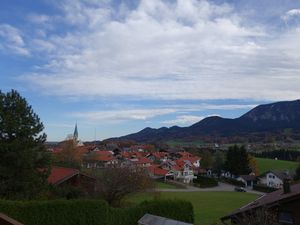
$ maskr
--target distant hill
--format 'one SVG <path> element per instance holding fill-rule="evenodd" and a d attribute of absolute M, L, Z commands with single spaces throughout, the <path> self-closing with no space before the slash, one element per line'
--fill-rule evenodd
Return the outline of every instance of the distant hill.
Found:
<path fill-rule="evenodd" d="M 150 128 L 148 127 L 136 133 L 131 134 L 115 139 L 128 140 L 134 140 L 138 142 L 148 142 L 163 141 L 175 139 L 191 139 L 194 137 L 198 137 L 210 135 L 211 136 L 239 136 L 248 135 L 252 133 L 262 133 L 266 132 L 271 133 L 278 133 L 283 131 L 288 128 L 295 132 L 300 132 L 300 100 L 293 101 L 287 101 L 268 104 L 263 105 L 259 105 L 240 117 L 235 119 L 224 118 L 216 116 L 208 117 L 188 127 L 181 127 L 175 126 L 168 128 L 164 127 L 157 129 Z"/>

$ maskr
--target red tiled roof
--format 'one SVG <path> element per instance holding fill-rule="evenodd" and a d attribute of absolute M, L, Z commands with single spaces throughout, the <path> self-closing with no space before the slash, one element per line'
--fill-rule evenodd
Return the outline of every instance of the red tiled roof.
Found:
<path fill-rule="evenodd" d="M 158 159 L 165 158 L 163 157 L 168 156 L 168 153 L 164 152 L 153 152 L 152 154 Z"/>
<path fill-rule="evenodd" d="M 147 158 L 143 157 L 140 158 L 139 157 L 137 161 L 133 161 L 138 164 L 143 164 L 152 163 L 152 161 Z"/>
<path fill-rule="evenodd" d="M 121 156 L 125 158 L 130 158 L 130 153 L 125 151 L 123 152 L 121 152 Z"/>
<path fill-rule="evenodd" d="M 165 176 L 169 171 L 158 167 L 156 166 L 149 166 L 151 167 L 147 167 L 147 170 L 151 173 L 155 175 L 161 176 Z"/>
<path fill-rule="evenodd" d="M 178 160 L 183 160 L 181 161 L 186 160 L 187 160 L 191 162 L 192 163 L 197 162 L 195 161 L 201 160 L 201 158 L 196 156 L 192 156 L 194 157 L 182 157 Z"/>
<path fill-rule="evenodd" d="M 48 183 L 53 184 L 58 184 L 67 179 L 74 176 L 75 175 L 79 174 L 79 170 L 72 168 L 56 167 L 52 167 L 51 170 L 50 174 L 48 178 Z"/>
<path fill-rule="evenodd" d="M 113 155 L 111 151 L 104 150 L 100 150 L 98 151 L 94 151 L 94 154 L 99 155 L 108 156 L 112 156 Z"/>
<path fill-rule="evenodd" d="M 177 152 L 177 154 L 178 154 L 182 157 L 193 157 L 193 155 L 191 153 L 187 152 Z"/>
<path fill-rule="evenodd" d="M 61 152 L 62 150 L 62 148 L 58 147 L 54 147 L 56 148 L 53 148 L 52 152 L 53 154 L 57 154 Z"/>
<path fill-rule="evenodd" d="M 106 161 L 104 162 L 110 161 L 116 159 L 111 155 L 94 155 L 92 159 L 96 161 Z"/>

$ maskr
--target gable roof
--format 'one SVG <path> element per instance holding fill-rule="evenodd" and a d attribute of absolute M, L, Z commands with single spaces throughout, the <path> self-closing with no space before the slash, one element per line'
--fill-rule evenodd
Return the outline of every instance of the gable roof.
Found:
<path fill-rule="evenodd" d="M 282 189 L 266 194 L 260 197 L 254 201 L 236 210 L 230 214 L 220 219 L 224 220 L 229 218 L 237 214 L 238 214 L 257 208 L 264 206 L 272 205 L 276 203 L 279 203 L 283 201 L 288 201 L 296 198 L 300 198 L 300 183 L 292 185 L 291 186 L 291 192 L 289 193 L 284 194 Z"/>
<path fill-rule="evenodd" d="M 77 169 L 72 168 L 56 167 L 52 167 L 51 170 L 50 174 L 48 178 L 48 183 L 52 184 L 57 185 L 70 178 L 74 176 L 79 174 L 81 172 Z"/>
<path fill-rule="evenodd" d="M 147 167 L 147 170 L 154 175 L 161 176 L 165 176 L 169 171 L 165 169 L 163 169 L 156 165 L 151 166 Z"/>

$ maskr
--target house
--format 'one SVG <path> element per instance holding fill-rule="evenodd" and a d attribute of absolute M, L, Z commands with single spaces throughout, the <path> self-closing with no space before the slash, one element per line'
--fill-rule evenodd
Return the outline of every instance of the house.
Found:
<path fill-rule="evenodd" d="M 296 225 L 300 224 L 300 215 L 299 211 L 300 207 L 300 184 L 290 185 L 289 180 L 284 180 L 283 189 L 278 190 L 262 196 L 258 198 L 254 201 L 240 208 L 228 215 L 222 218 L 221 219 L 224 224 L 233 224 L 240 225 L 245 224 L 245 219 L 252 219 L 249 217 L 258 217 L 260 210 L 267 214 L 267 212 L 272 212 L 274 220 L 280 224 L 285 225 Z"/>
<path fill-rule="evenodd" d="M 187 223 L 171 219 L 159 216 L 157 216 L 149 214 L 145 214 L 138 222 L 138 225 L 194 225 L 190 223 Z"/>
<path fill-rule="evenodd" d="M 118 160 L 113 156 L 113 152 L 112 151 L 100 150 L 99 151 L 95 151 L 91 152 L 86 156 L 85 155 L 83 166 L 87 168 L 100 168 L 113 167 L 117 165 L 118 164 Z"/>
<path fill-rule="evenodd" d="M 147 167 L 151 166 L 152 161 L 145 157 L 141 157 L 139 158 L 134 158 L 130 159 L 131 161 L 139 167 Z"/>
<path fill-rule="evenodd" d="M 154 153 L 150 153 L 146 155 L 147 158 L 154 162 L 156 161 L 157 162 L 161 161 L 162 162 L 166 162 L 168 160 L 168 156 L 169 154 L 165 152 L 152 152 Z"/>
<path fill-rule="evenodd" d="M 50 174 L 48 178 L 48 183 L 53 185 L 57 187 L 64 187 L 68 186 L 79 187 L 83 189 L 86 193 L 90 193 L 94 192 L 95 188 L 95 182 L 96 182 L 95 178 L 94 178 L 82 173 L 77 169 L 72 168 L 58 167 L 55 166 L 51 168 Z"/>
<path fill-rule="evenodd" d="M 173 173 L 171 171 L 164 169 L 163 169 L 158 165 L 152 165 L 148 167 L 147 166 L 147 170 L 151 178 L 156 179 L 162 179 L 166 180 L 168 176 L 169 177 L 173 177 Z"/>
<path fill-rule="evenodd" d="M 235 179 L 244 183 L 245 187 L 249 187 L 252 188 L 255 183 L 256 185 L 256 178 L 257 180 L 256 176 L 252 175 L 241 175 Z"/>
<path fill-rule="evenodd" d="M 265 185 L 269 187 L 276 188 L 282 188 L 284 179 L 293 179 L 295 172 L 294 171 L 290 171 L 284 170 L 286 171 L 268 171 L 263 174 L 259 177 L 259 183 Z"/>

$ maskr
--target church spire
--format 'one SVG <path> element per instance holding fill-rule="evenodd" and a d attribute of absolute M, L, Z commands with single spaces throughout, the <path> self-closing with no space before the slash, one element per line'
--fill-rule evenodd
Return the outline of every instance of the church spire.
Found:
<path fill-rule="evenodd" d="M 78 134 L 77 123 L 76 123 L 74 132 L 73 136 L 74 140 L 78 140 Z"/>

